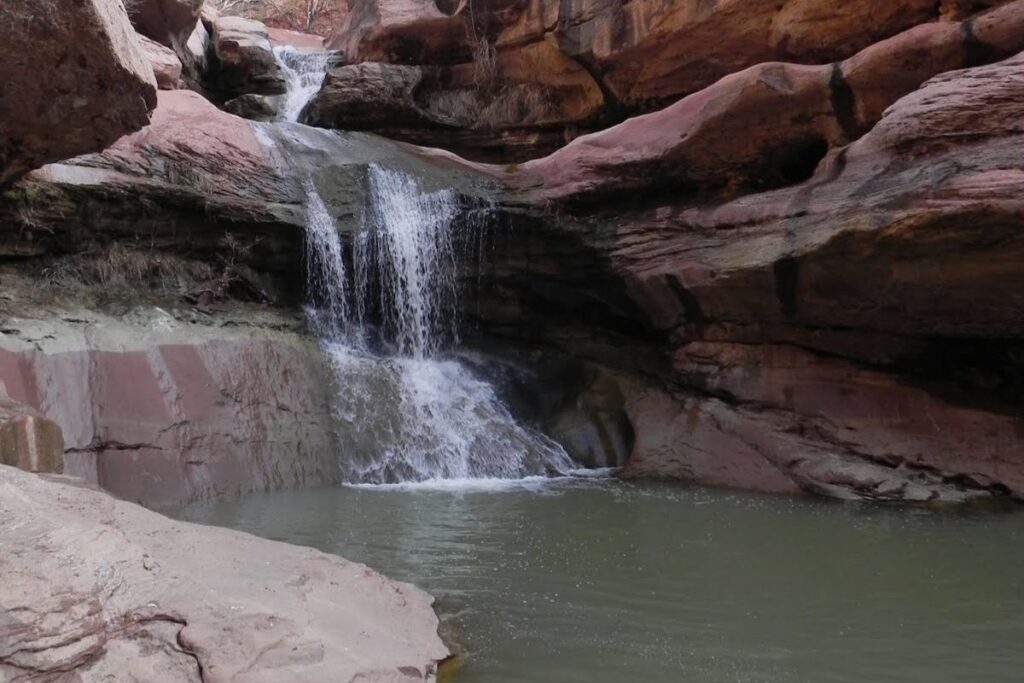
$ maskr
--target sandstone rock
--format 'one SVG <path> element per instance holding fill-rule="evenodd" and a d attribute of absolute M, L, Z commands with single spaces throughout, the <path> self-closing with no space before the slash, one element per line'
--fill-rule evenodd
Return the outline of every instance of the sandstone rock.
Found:
<path fill-rule="evenodd" d="M 267 27 L 268 36 L 273 46 L 288 46 L 305 50 L 312 50 L 319 51 L 325 49 L 325 41 L 323 37 L 318 35 L 292 30 L 273 27 Z"/>
<path fill-rule="evenodd" d="M 1024 58 L 1024 53 L 999 63 L 941 74 L 890 106 L 872 130 L 850 146 L 831 152 L 805 184 L 697 207 L 687 195 L 649 192 L 659 176 L 652 172 L 646 192 L 603 197 L 600 208 L 562 206 L 554 219 L 535 209 L 516 219 L 509 236 L 495 238 L 494 283 L 477 305 L 483 329 L 499 339 L 516 339 L 535 347 L 549 345 L 614 368 L 640 386 L 623 392 L 636 438 L 628 468 L 629 473 L 776 491 L 803 490 L 841 498 L 962 500 L 980 496 L 1021 496 L 1024 450 L 1020 412 L 1024 382 L 1024 269 L 1024 165 L 1019 151 L 1024 143 Z M 612 144 L 628 138 L 641 151 L 646 128 L 637 126 L 627 138 L 594 136 L 594 160 L 631 159 Z M 947 32 L 930 28 L 916 31 L 936 38 Z M 581 163 L 581 179 L 593 170 Z"/>
<path fill-rule="evenodd" d="M 139 38 L 146 57 L 151 65 L 158 88 L 164 90 L 171 90 L 176 89 L 180 86 L 182 71 L 182 63 L 174 51 L 140 34 Z"/>
<path fill-rule="evenodd" d="M 265 25 L 255 21 L 233 16 L 224 16 L 214 20 L 212 39 L 217 63 L 210 76 L 211 88 L 221 92 L 226 98 L 248 93 L 267 95 L 283 94 L 286 90 L 286 84 L 273 53 L 272 46 Z"/>
<path fill-rule="evenodd" d="M 174 47 L 179 43 L 185 41 L 193 30 L 203 5 L 203 0 L 132 0 L 128 4 L 132 21 L 139 32 L 169 47 Z"/>
<path fill-rule="evenodd" d="M 765 62 L 782 61 L 798 64 L 820 64 L 841 60 L 878 41 L 926 22 L 959 20 L 984 9 L 1005 4 L 1006 0 L 937 3 L 926 0 L 858 0 L 837 5 L 821 0 L 798 0 L 779 4 L 733 0 L 717 3 L 599 0 L 565 3 L 552 0 L 497 0 L 486 3 L 422 0 L 353 0 L 350 14 L 327 44 L 345 53 L 348 62 L 376 62 L 423 68 L 440 68 L 442 73 L 486 72 L 499 64 L 529 63 L 529 77 L 520 81 L 499 67 L 502 81 L 519 85 L 530 94 L 517 96 L 522 108 L 541 111 L 532 117 L 522 113 L 512 125 L 493 127 L 509 141 L 504 149 L 477 151 L 486 139 L 418 128 L 389 129 L 387 133 L 418 144 L 438 145 L 478 159 L 518 161 L 539 156 L 579 134 L 637 114 L 652 111 L 708 87 L 724 77 Z M 450 98 L 448 77 L 422 83 L 417 100 Z M 570 73 L 579 88 L 569 96 L 564 88 L 529 88 L 534 83 L 557 83 Z M 337 125 L 328 114 L 317 125 Z M 579 102 L 586 102 L 587 116 L 579 116 Z M 577 103 L 564 106 L 567 95 Z M 941 70 L 940 63 L 926 77 Z M 467 124 L 452 122 L 458 130 Z"/>
<path fill-rule="evenodd" d="M 205 91 L 203 84 L 208 68 L 208 56 L 211 44 L 211 37 L 204 23 L 201 19 L 195 25 L 183 46 L 178 48 L 177 53 L 182 63 L 183 69 L 183 76 L 189 88 L 201 92 Z"/>
<path fill-rule="evenodd" d="M 1 561 L 5 580 L 0 592 L 0 679 L 9 680 L 41 679 L 183 681 L 235 680 L 286 681 L 363 680 L 367 681 L 434 680 L 438 661 L 449 653 L 439 639 L 430 596 L 410 585 L 390 581 L 367 567 L 309 549 L 266 540 L 232 531 L 177 522 L 68 480 L 48 479 L 0 466 L 0 541 L 6 550 Z"/>
<path fill-rule="evenodd" d="M 565 57 L 552 41 L 541 41 L 509 54 L 498 54 L 492 70 L 485 74 L 474 64 L 435 67 L 426 67 L 367 62 L 339 67 L 328 74 L 321 92 L 311 101 L 303 120 L 313 125 L 349 130 L 370 130 L 387 136 L 424 145 L 442 147 L 480 159 L 524 158 L 540 150 L 557 148 L 566 141 L 565 126 L 587 126 L 601 114 L 604 102 L 600 88 L 588 72 L 577 63 Z"/>
<path fill-rule="evenodd" d="M 0 4 L 0 40 L 6 53 L 0 69 L 3 93 L 0 97 L 0 187 L 44 163 L 102 149 L 121 136 L 144 126 L 155 103 L 156 84 L 121 3 L 116 0 L 91 0 L 60 8 L 53 2 L 32 3 L 14 0 Z"/>
<path fill-rule="evenodd" d="M 32 472 L 59 473 L 63 472 L 64 450 L 63 436 L 60 427 L 52 421 L 45 418 L 29 407 L 0 396 L 0 464 L 12 466 Z"/>
<path fill-rule="evenodd" d="M 526 186 L 540 182 L 539 197 L 543 200 L 578 200 L 640 190 L 691 193 L 719 188 L 734 190 L 784 185 L 808 177 L 829 148 L 854 140 L 879 121 L 886 108 L 934 75 L 969 65 L 973 60 L 1002 59 L 1024 48 L 1024 3 L 1019 0 L 978 19 L 959 24 L 935 23 L 922 25 L 870 47 L 837 66 L 808 66 L 768 63 L 733 74 L 661 111 L 630 119 L 610 129 L 581 137 L 549 157 L 522 165 Z M 989 27 L 1014 26 L 1017 30 L 996 36 Z"/>
<path fill-rule="evenodd" d="M 11 398 L 46 414 L 52 421 L 34 417 L 40 453 L 51 435 L 68 474 L 80 476 L 125 499 L 152 505 L 165 505 L 261 490 L 336 483 L 341 478 L 332 433 L 326 366 L 315 343 L 301 334 L 301 321 L 258 311 L 236 314 L 235 330 L 174 317 L 158 309 L 143 309 L 124 316 L 122 322 L 100 311 L 36 312 L 37 318 L 8 316 L 8 323 L 20 332 L 0 337 L 0 385 Z M 19 437 L 21 426 L 6 421 L 0 431 L 7 464 L 6 445 Z M 47 453 L 40 457 L 48 472 L 54 459 Z M 291 331 L 275 331 L 274 327 L 290 326 Z M 77 323 L 60 322 L 61 317 L 81 321 Z M 63 428 L 64 444 L 58 443 Z"/>

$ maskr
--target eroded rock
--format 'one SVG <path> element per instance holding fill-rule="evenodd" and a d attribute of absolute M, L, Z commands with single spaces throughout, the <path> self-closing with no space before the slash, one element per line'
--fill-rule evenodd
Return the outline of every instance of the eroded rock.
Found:
<path fill-rule="evenodd" d="M 0 465 L 0 541 L 6 549 L 2 559 L 4 583 L 0 593 L 0 678 L 12 681 L 34 679 L 185 681 L 231 680 L 280 681 L 364 680 L 368 681 L 433 680 L 437 662 L 449 653 L 438 637 L 431 597 L 413 586 L 388 580 L 367 567 L 309 549 L 261 539 L 238 532 L 177 522 L 67 479 L 46 479 Z"/>

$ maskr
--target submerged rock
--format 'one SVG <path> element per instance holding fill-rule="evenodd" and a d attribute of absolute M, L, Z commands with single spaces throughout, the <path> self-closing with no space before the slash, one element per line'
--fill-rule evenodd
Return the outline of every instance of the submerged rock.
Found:
<path fill-rule="evenodd" d="M 49 0 L 38 1 L 8 0 L 0 4 L 0 43 L 5 53 L 0 68 L 3 91 L 0 101 L 0 186 L 6 185 L 26 172 L 48 162 L 102 149 L 119 137 L 145 126 L 156 103 L 156 83 L 120 0 L 88 0 L 67 5 Z"/>
<path fill-rule="evenodd" d="M 74 677 L 81 680 L 207 681 L 214 680 L 289 681 L 361 680 L 369 681 L 434 680 L 438 661 L 449 655 L 439 638 L 430 596 L 409 584 L 393 582 L 362 565 L 313 550 L 262 539 L 234 531 L 176 522 L 70 480 L 40 477 L 0 465 L 0 506 L 5 522 L 0 528 L 0 542 L 7 550 L 3 556 L 4 583 L 0 590 L 0 678 L 7 680 Z"/>

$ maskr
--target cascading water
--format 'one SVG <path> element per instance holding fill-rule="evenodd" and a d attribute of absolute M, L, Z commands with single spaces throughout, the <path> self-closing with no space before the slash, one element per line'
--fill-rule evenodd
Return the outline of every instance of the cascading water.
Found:
<path fill-rule="evenodd" d="M 309 318 L 331 361 L 337 433 L 345 479 L 353 483 L 395 483 L 442 479 L 507 479 L 564 473 L 575 467 L 560 445 L 517 422 L 489 385 L 456 360 L 440 358 L 439 354 L 457 339 L 458 289 L 456 279 L 458 248 L 476 249 L 472 240 L 459 240 L 455 230 L 462 212 L 458 198 L 452 190 L 425 191 L 413 175 L 374 164 L 368 166 L 366 200 L 361 221 L 352 239 L 351 269 L 346 267 L 346 254 L 335 221 L 311 176 L 303 180 L 307 211 L 306 258 Z M 283 119 L 294 121 L 321 83 L 329 60 L 288 61 L 313 57 L 278 48 L 275 52 L 285 69 L 289 87 Z M 272 144 L 271 129 L 256 127 L 256 135 L 264 145 Z M 382 345 L 394 350 L 384 356 L 370 349 Z M 272 159 L 282 158 L 281 149 L 267 149 Z"/>
<path fill-rule="evenodd" d="M 368 202 L 359 232 L 355 238 L 355 308 L 358 313 L 345 343 L 328 345 L 338 381 L 335 403 L 340 423 L 348 425 L 340 439 L 348 454 L 347 477 L 355 482 L 386 483 L 442 479 L 516 478 L 569 471 L 574 465 L 561 447 L 537 432 L 519 425 L 488 384 L 472 374 L 462 363 L 436 356 L 455 336 L 458 305 L 455 272 L 457 242 L 453 230 L 460 210 L 456 195 L 450 191 L 425 192 L 411 175 L 372 164 L 368 171 Z M 385 335 L 394 343 L 397 353 L 384 358 L 367 353 L 361 342 L 366 337 L 368 302 L 376 301 Z M 347 279 L 334 282 L 345 287 Z"/>
<path fill-rule="evenodd" d="M 305 106 L 322 87 L 328 67 L 333 58 L 333 53 L 321 51 L 303 51 L 287 46 L 274 47 L 274 56 L 285 79 L 287 88 L 285 101 L 279 114 L 280 121 L 296 122 Z"/>

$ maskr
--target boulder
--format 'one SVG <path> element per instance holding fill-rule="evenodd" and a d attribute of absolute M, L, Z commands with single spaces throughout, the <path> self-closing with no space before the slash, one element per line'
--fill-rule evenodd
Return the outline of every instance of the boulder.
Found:
<path fill-rule="evenodd" d="M 176 47 L 187 39 L 193 30 L 202 10 L 204 0 L 130 0 L 126 4 L 129 8 L 132 23 L 140 33 L 149 37 L 168 47 Z"/>
<path fill-rule="evenodd" d="M 61 429 L 55 422 L 47 419 L 28 406 L 0 396 L 0 464 L 17 467 L 30 472 L 62 473 L 64 463 L 64 444 Z"/>
<path fill-rule="evenodd" d="M 213 21 L 212 41 L 216 64 L 211 66 L 208 82 L 209 87 L 228 98 L 248 93 L 266 95 L 282 94 L 286 92 L 286 83 L 274 54 L 266 26 L 259 22 L 235 16 L 222 16 Z"/>
<path fill-rule="evenodd" d="M 363 680 L 367 681 L 434 680 L 438 662 L 449 654 L 439 638 L 430 596 L 411 585 L 392 581 L 364 566 L 310 549 L 262 539 L 235 531 L 177 522 L 66 478 L 44 478 L 0 465 L 0 543 L 5 549 L 3 560 L 4 582 L 0 590 L 0 677 L 4 680 L 135 680 L 176 682 L 220 680 L 285 681 Z"/>
<path fill-rule="evenodd" d="M 172 90 L 180 87 L 182 72 L 182 63 L 174 51 L 140 34 L 139 38 L 145 55 L 152 67 L 158 88 L 162 90 Z"/>
<path fill-rule="evenodd" d="M 0 43 L 4 44 L 5 57 L 0 66 L 0 80 L 3 84 L 3 95 L 0 99 L 0 187 L 44 163 L 102 149 L 121 136 L 145 126 L 156 103 L 156 82 L 122 5 L 118 0 L 90 0 L 59 8 L 51 1 L 32 3 L 14 0 L 0 4 Z"/>

